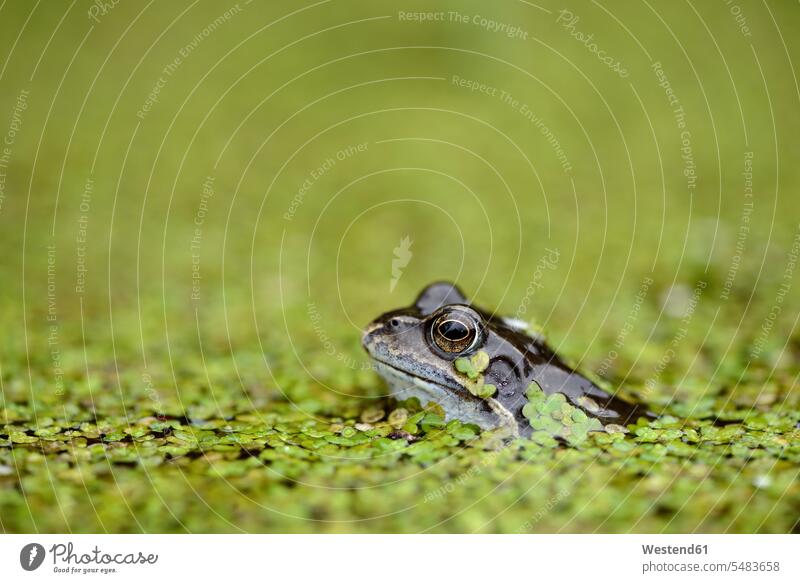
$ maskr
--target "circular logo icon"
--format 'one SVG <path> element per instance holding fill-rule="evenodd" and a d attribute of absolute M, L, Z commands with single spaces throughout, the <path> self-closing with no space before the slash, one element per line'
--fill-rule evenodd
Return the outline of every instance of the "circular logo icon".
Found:
<path fill-rule="evenodd" d="M 40 567 L 45 558 L 45 549 L 41 544 L 35 543 L 29 543 L 23 547 L 20 553 L 20 563 L 23 569 L 27 571 L 33 571 Z"/>

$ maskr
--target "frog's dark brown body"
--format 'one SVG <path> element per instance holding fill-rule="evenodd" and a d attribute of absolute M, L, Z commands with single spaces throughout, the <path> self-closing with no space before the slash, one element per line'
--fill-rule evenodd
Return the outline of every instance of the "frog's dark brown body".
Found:
<path fill-rule="evenodd" d="M 477 423 L 485 428 L 514 424 L 520 435 L 530 434 L 530 427 L 521 410 L 527 402 L 526 391 L 531 382 L 536 382 L 546 394 L 563 393 L 572 404 L 606 424 L 626 425 L 647 413 L 643 408 L 609 394 L 565 364 L 542 339 L 533 337 L 521 330 L 517 324 L 470 305 L 458 288 L 451 284 L 441 282 L 426 287 L 412 306 L 386 313 L 369 325 L 364 335 L 363 344 L 376 363 L 378 372 L 385 377 L 398 397 L 415 396 L 440 403 L 449 417 Z M 481 349 L 489 355 L 489 365 L 483 372 L 485 382 L 498 388 L 496 394 L 488 399 L 473 396 L 465 387 L 465 377 L 454 370 L 453 361 L 457 358 L 473 354 Z M 451 343 L 445 338 L 442 343 L 437 336 L 442 321 L 452 322 L 455 318 L 456 334 L 471 332 L 467 328 L 475 326 L 474 336 L 464 337 L 472 342 L 462 350 L 444 351 L 437 342 L 453 350 Z"/>

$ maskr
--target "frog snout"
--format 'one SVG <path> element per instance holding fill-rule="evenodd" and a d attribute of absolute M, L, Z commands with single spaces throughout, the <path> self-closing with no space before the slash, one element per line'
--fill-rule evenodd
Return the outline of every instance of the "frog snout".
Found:
<path fill-rule="evenodd" d="M 370 349 L 374 345 L 377 333 L 380 331 L 383 326 L 380 322 L 373 322 L 366 327 L 362 335 L 361 342 L 362 346 L 367 352 L 371 352 Z"/>
<path fill-rule="evenodd" d="M 417 327 L 418 323 L 406 317 L 400 316 L 384 318 L 375 321 L 367 326 L 362 335 L 361 345 L 371 354 L 374 354 L 380 345 L 389 345 L 396 346 L 400 343 L 404 344 L 410 339 L 407 333 L 412 332 Z"/>

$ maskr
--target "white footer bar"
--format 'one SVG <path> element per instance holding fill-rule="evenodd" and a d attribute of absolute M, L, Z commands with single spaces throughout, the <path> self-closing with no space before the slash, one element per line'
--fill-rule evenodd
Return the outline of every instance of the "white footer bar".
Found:
<path fill-rule="evenodd" d="M 756 581 L 761 582 L 800 581 L 800 537 L 787 535 L 320 535 L 0 535 L 0 581 L 93 581 L 124 582 L 161 581 L 180 576 L 186 583 L 245 581 L 323 581 L 327 583 L 368 581 L 409 583 L 434 581 L 495 583 L 500 580 L 545 581 L 579 581 L 584 577 L 592 582 L 657 581 Z"/>

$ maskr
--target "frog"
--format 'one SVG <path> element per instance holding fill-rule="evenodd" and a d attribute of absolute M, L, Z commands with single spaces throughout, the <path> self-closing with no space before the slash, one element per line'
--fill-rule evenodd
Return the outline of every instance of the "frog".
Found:
<path fill-rule="evenodd" d="M 411 305 L 384 313 L 365 327 L 362 337 L 362 344 L 374 369 L 386 382 L 393 397 L 401 401 L 416 397 L 422 405 L 433 403 L 441 407 L 448 421 L 455 419 L 476 425 L 484 430 L 502 429 L 513 437 L 531 436 L 531 424 L 523 412 L 532 386 L 539 388 L 545 395 L 562 394 L 565 402 L 598 420 L 603 427 L 623 428 L 641 417 L 653 417 L 643 405 L 629 401 L 600 387 L 598 383 L 568 365 L 548 344 L 542 334 L 530 331 L 527 322 L 498 315 L 472 304 L 456 284 L 438 280 L 426 286 Z M 476 376 L 481 385 L 476 391 Z"/>

